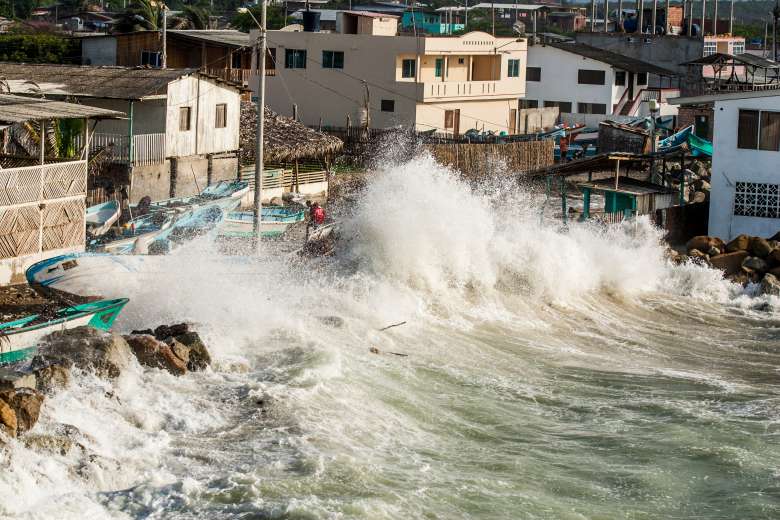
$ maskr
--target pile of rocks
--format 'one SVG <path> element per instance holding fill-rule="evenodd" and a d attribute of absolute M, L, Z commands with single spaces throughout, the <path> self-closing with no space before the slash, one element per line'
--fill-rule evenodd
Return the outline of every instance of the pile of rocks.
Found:
<path fill-rule="evenodd" d="M 679 190 L 679 184 L 683 173 L 685 174 L 686 188 L 687 191 L 686 196 L 689 203 L 699 203 L 708 201 L 710 197 L 711 185 L 710 187 L 711 171 L 711 166 L 703 162 L 697 160 L 684 169 L 680 163 L 674 162 L 668 164 L 669 172 L 669 178 L 674 188 Z"/>
<path fill-rule="evenodd" d="M 687 255 L 677 255 L 675 259 L 681 262 L 689 259 L 712 266 L 723 271 L 725 276 L 734 282 L 742 284 L 753 283 L 761 283 L 762 292 L 769 294 L 780 295 L 780 236 L 780 231 L 769 239 L 744 235 L 739 235 L 727 244 L 717 237 L 703 236 L 698 236 L 691 239 L 686 245 Z"/>
<path fill-rule="evenodd" d="M 191 371 L 203 370 L 211 364 L 211 357 L 200 336 L 185 323 L 169 326 L 163 325 L 153 330 L 137 331 L 125 336 L 98 330 L 87 326 L 52 333 L 40 341 L 36 354 L 28 366 L 19 369 L 6 367 L 0 369 L 0 430 L 13 437 L 30 430 L 37 421 L 46 394 L 50 394 L 69 383 L 72 369 L 91 372 L 106 379 L 117 378 L 135 357 L 142 366 L 164 369 L 178 376 Z"/>

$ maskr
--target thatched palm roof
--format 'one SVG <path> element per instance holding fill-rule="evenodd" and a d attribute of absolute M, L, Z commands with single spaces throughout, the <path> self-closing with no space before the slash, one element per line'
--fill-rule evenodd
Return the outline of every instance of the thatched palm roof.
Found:
<path fill-rule="evenodd" d="M 342 150 L 343 142 L 336 137 L 312 129 L 295 120 L 276 114 L 265 106 L 264 139 L 264 162 L 287 163 L 309 159 L 330 159 Z M 240 134 L 241 156 L 242 162 L 247 163 L 253 162 L 255 158 L 256 111 L 254 103 L 244 102 L 241 108 L 241 123 Z"/>

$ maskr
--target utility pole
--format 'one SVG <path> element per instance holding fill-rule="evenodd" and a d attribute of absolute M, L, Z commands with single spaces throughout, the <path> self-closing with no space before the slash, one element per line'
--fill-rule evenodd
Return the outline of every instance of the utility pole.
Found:
<path fill-rule="evenodd" d="M 718 20 L 718 0 L 714 0 L 714 12 L 713 14 L 712 33 L 715 36 L 719 35 L 718 34 L 717 22 Z"/>
<path fill-rule="evenodd" d="M 780 19 L 780 0 L 776 0 L 775 6 L 772 11 L 773 19 L 773 39 L 772 37 L 773 45 L 773 60 L 777 63 L 778 56 L 777 37 L 778 23 L 778 19 Z"/>
<path fill-rule="evenodd" d="M 665 15 L 664 17 L 665 21 L 665 25 L 664 34 L 670 34 L 672 33 L 670 20 L 669 15 L 671 7 L 670 2 L 670 0 L 666 0 L 665 9 Z"/>
<path fill-rule="evenodd" d="M 652 15 L 651 20 L 652 22 L 651 29 L 650 33 L 654 35 L 656 31 L 657 19 L 657 0 L 653 0 Z"/>
<path fill-rule="evenodd" d="M 255 167 L 255 184 L 253 218 L 254 251 L 258 251 L 261 243 L 262 201 L 262 178 L 264 171 L 263 157 L 264 153 L 263 143 L 264 139 L 264 122 L 266 55 L 267 39 L 266 29 L 267 23 L 267 11 L 266 0 L 261 0 L 261 24 L 257 44 L 258 49 L 257 54 L 259 77 L 259 89 L 256 108 L 257 112 Z"/>
<path fill-rule="evenodd" d="M 596 7 L 596 2 L 595 0 L 591 0 L 590 19 L 590 32 L 595 32 L 595 27 Z"/>
<path fill-rule="evenodd" d="M 164 3 L 162 6 L 162 42 L 161 65 L 162 70 L 167 68 L 167 7 Z"/>
<path fill-rule="evenodd" d="M 733 35 L 734 10 L 734 0 L 731 0 L 730 5 L 729 29 L 729 35 Z"/>
<path fill-rule="evenodd" d="M 492 24 L 492 36 L 495 37 L 495 8 L 493 0 L 491 3 Z"/>
<path fill-rule="evenodd" d="M 701 38 L 703 41 L 705 32 L 706 16 L 706 0 L 702 0 L 701 21 L 700 32 L 701 30 Z"/>
<path fill-rule="evenodd" d="M 643 33 L 643 24 L 644 20 L 643 18 L 644 4 L 644 0 L 638 0 L 637 3 L 638 14 L 637 29 L 637 33 Z"/>

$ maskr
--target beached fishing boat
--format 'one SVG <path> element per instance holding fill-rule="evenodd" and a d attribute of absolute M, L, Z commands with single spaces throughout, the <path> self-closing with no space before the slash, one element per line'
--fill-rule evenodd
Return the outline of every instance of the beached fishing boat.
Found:
<path fill-rule="evenodd" d="M 115 200 L 111 200 L 104 203 L 92 206 L 86 209 L 86 223 L 87 231 L 93 236 L 98 236 L 102 235 L 109 230 L 112 225 L 117 221 L 121 213 L 121 209 L 119 201 Z"/>
<path fill-rule="evenodd" d="M 86 325 L 102 330 L 109 330 L 116 318 L 128 301 L 128 298 L 119 299 L 103 300 L 67 307 L 57 311 L 53 317 L 46 317 L 36 314 L 20 319 L 0 324 L 0 364 L 18 361 L 32 354 L 41 338 L 53 332 L 64 330 Z"/>
<path fill-rule="evenodd" d="M 107 234 L 87 244 L 87 250 L 92 251 L 119 254 L 129 254 L 133 253 L 136 243 L 139 239 L 144 242 L 151 242 L 161 233 L 170 228 L 176 219 L 176 214 L 169 212 L 155 212 L 150 214 L 141 216 L 131 220 L 124 225 L 119 234 Z"/>
<path fill-rule="evenodd" d="M 236 208 L 240 203 L 241 199 L 249 190 L 249 184 L 244 181 L 235 180 L 231 181 L 224 180 L 207 187 L 197 195 L 186 197 L 173 198 L 152 202 L 149 207 L 149 211 L 183 211 L 207 205 L 216 205 L 226 211 L 230 211 Z"/>
<path fill-rule="evenodd" d="M 262 236 L 272 237 L 282 234 L 292 224 L 305 220 L 305 213 L 303 209 L 295 209 L 278 206 L 262 207 L 262 215 L 261 230 Z M 252 211 L 229 212 L 220 228 L 219 233 L 220 237 L 229 237 L 242 238 L 251 237 L 253 233 L 253 221 L 254 217 Z"/>
<path fill-rule="evenodd" d="M 209 233 L 224 219 L 225 213 L 218 205 L 207 205 L 193 210 L 178 217 L 170 227 L 155 236 L 150 240 L 137 240 L 133 252 L 137 254 L 153 253 L 157 254 L 166 253 L 175 246 L 184 242 Z"/>

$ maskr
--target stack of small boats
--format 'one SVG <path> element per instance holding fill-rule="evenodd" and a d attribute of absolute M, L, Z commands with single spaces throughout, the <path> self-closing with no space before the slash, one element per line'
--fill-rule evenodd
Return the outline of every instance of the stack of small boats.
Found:
<path fill-rule="evenodd" d="M 93 222 L 88 229 L 92 237 L 87 246 L 88 251 L 118 254 L 133 254 L 162 253 L 169 251 L 172 245 L 214 229 L 224 218 L 225 214 L 237 208 L 242 198 L 249 190 L 249 184 L 243 181 L 222 181 L 205 189 L 199 194 L 191 197 L 173 198 L 150 203 L 146 206 L 136 205 L 130 207 L 130 213 L 137 215 L 118 227 L 111 227 L 119 218 L 119 205 L 108 203 L 91 207 L 86 212 L 94 217 L 87 222 Z"/>

